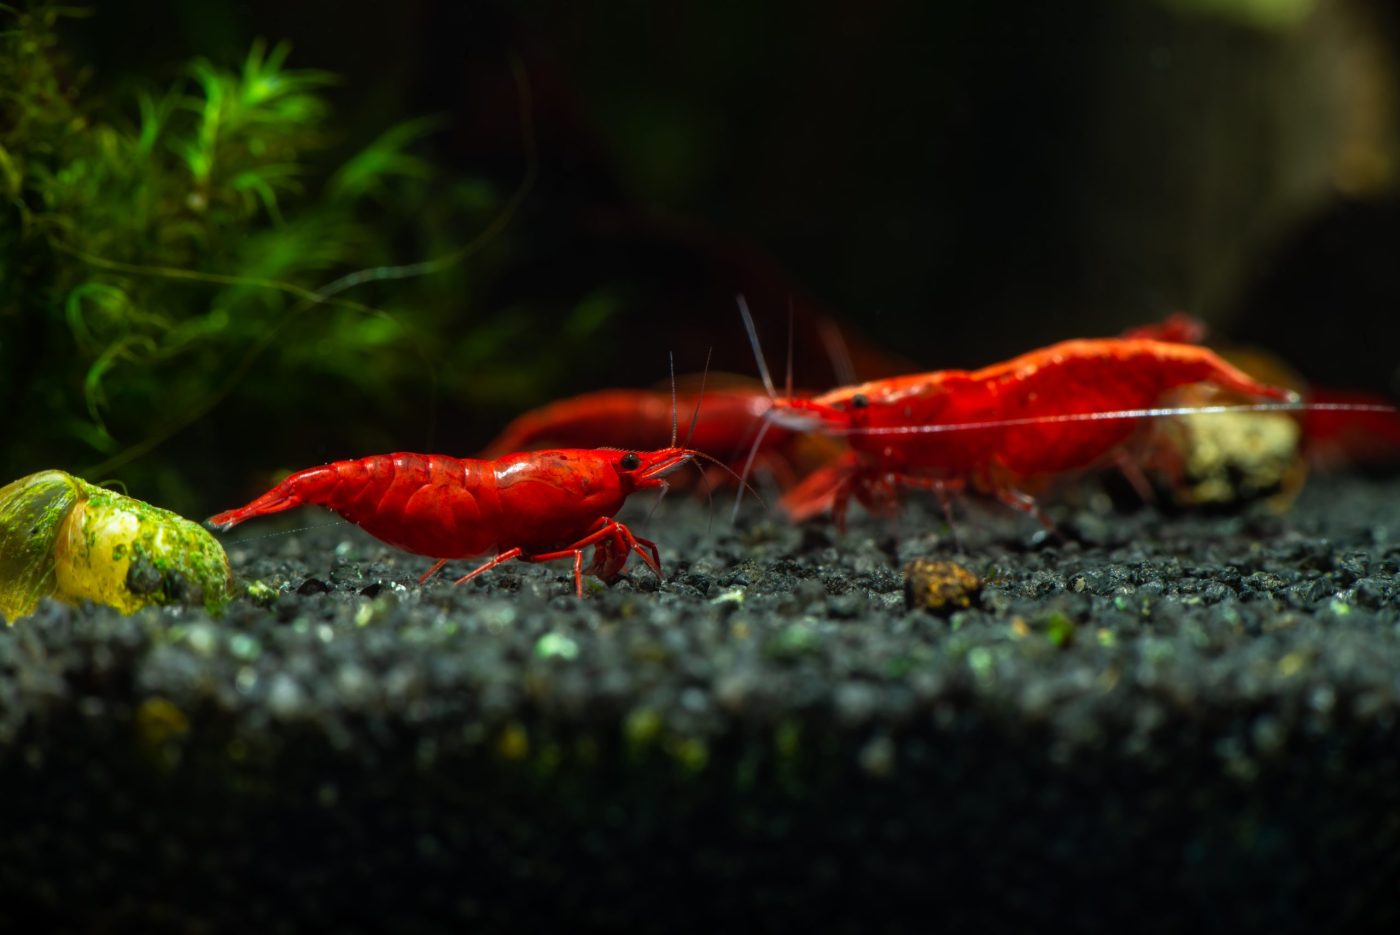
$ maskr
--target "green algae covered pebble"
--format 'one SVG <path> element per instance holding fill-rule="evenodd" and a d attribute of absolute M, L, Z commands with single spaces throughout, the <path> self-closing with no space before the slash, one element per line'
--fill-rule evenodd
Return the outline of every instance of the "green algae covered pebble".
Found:
<path fill-rule="evenodd" d="M 11 623 L 31 613 L 42 598 L 52 597 L 72 604 L 86 599 L 130 613 L 145 606 L 175 604 L 202 605 L 211 612 L 219 612 L 233 596 L 233 581 L 227 558 L 220 544 L 202 527 L 175 514 L 53 469 L 27 476 L 0 489 L 0 614 Z"/>

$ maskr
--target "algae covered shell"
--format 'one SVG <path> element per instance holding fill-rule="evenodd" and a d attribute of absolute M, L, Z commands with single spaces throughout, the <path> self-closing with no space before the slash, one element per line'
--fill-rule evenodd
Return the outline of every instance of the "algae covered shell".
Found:
<path fill-rule="evenodd" d="M 0 614 L 11 623 L 31 613 L 44 596 L 72 603 L 89 600 L 129 613 L 152 604 L 198 604 L 215 613 L 233 597 L 233 582 L 228 560 L 220 544 L 202 527 L 173 513 L 54 469 L 26 476 L 0 489 Z"/>

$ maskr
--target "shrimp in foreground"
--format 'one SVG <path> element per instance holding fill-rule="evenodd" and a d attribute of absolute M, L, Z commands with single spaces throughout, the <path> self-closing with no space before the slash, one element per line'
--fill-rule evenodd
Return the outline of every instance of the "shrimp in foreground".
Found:
<path fill-rule="evenodd" d="M 596 575 L 609 583 L 616 580 L 633 551 L 661 578 L 661 563 L 656 543 L 635 535 L 614 517 L 632 492 L 668 486 L 664 478 L 690 461 L 698 452 L 672 446 L 653 451 L 593 449 L 562 449 L 510 454 L 493 460 L 461 459 L 443 455 L 399 453 L 340 461 L 292 474 L 267 493 L 243 507 L 218 514 L 207 522 L 221 531 L 252 518 L 310 503 L 327 507 L 380 540 L 410 552 L 438 560 L 419 580 L 421 584 L 449 561 L 495 552 L 495 556 L 455 582 L 459 585 L 512 558 L 534 563 L 572 557 L 575 593 L 582 598 L 584 574 Z M 582 554 L 592 545 L 593 561 L 585 569 Z"/>

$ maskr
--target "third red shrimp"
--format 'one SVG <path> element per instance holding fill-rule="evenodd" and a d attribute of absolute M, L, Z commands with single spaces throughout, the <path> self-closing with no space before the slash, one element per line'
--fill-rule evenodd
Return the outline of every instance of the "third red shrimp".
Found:
<path fill-rule="evenodd" d="M 798 521 L 832 509 L 840 521 L 852 496 L 870 509 L 889 510 L 900 488 L 929 488 L 944 494 L 972 487 L 1044 518 L 1028 493 L 1054 477 L 1115 460 L 1128 461 L 1127 444 L 1171 389 L 1205 383 L 1250 398 L 1293 404 L 1298 397 L 1292 391 L 1258 382 L 1203 347 L 1155 340 L 1111 338 L 1064 341 L 976 371 L 936 371 L 839 388 L 810 399 L 777 398 L 771 416 L 779 425 L 827 432 L 845 437 L 852 450 L 840 462 L 816 472 L 783 499 L 787 512 Z"/>

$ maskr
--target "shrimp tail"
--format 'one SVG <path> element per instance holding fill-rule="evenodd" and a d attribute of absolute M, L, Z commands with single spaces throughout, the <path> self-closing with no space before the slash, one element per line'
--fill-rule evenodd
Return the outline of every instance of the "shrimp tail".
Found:
<path fill-rule="evenodd" d="M 227 530 L 249 519 L 280 512 L 306 504 L 324 503 L 328 494 L 340 479 L 336 463 L 297 472 L 289 476 L 270 490 L 244 506 L 219 513 L 207 519 L 207 525 L 218 530 Z"/>
<path fill-rule="evenodd" d="M 1300 401 L 1300 394 L 1288 388 L 1271 385 L 1260 381 L 1208 351 L 1203 351 L 1197 364 L 1199 372 L 1193 375 L 1231 390 L 1255 397 L 1277 400 L 1288 403 L 1296 403 Z M 1195 368 L 1188 367 L 1187 372 Z M 1193 347 L 1187 344 L 1182 347 Z"/>

